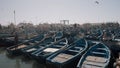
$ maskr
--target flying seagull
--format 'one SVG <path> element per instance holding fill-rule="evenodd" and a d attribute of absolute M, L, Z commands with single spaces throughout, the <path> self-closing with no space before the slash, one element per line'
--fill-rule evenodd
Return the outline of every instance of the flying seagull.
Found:
<path fill-rule="evenodd" d="M 99 4 L 99 2 L 97 1 L 94 2 L 97 4 Z"/>

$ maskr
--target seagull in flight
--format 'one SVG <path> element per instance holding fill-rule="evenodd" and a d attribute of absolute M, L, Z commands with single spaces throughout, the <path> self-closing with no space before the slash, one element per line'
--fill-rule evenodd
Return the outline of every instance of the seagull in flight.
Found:
<path fill-rule="evenodd" d="M 97 4 L 99 4 L 99 2 L 97 1 L 94 2 Z"/>

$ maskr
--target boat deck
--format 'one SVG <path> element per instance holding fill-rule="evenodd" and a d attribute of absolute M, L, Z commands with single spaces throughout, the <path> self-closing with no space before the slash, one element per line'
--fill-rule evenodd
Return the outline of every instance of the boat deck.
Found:
<path fill-rule="evenodd" d="M 26 52 L 29 52 L 37 50 L 36 48 L 33 48 L 26 50 Z"/>
<path fill-rule="evenodd" d="M 82 68 L 100 68 L 104 67 L 104 65 L 107 61 L 107 59 L 102 57 L 94 56 L 88 56 L 84 62 L 83 63 Z"/>
<path fill-rule="evenodd" d="M 11 50 L 20 49 L 28 46 L 26 45 L 22 44 L 24 45 L 20 45 L 11 49 Z"/>
<path fill-rule="evenodd" d="M 55 52 L 59 50 L 60 49 L 54 48 L 47 48 L 43 51 L 46 52 Z"/>
<path fill-rule="evenodd" d="M 67 60 L 71 57 L 73 57 L 73 55 L 62 53 L 58 55 L 51 61 L 59 62 L 63 62 Z"/>

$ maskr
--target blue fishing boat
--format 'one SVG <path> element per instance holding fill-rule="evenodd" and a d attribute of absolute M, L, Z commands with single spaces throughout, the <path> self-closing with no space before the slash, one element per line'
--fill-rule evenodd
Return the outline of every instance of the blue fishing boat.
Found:
<path fill-rule="evenodd" d="M 55 41 L 57 41 L 61 39 L 62 37 L 63 39 L 63 33 L 64 32 L 60 31 L 56 33 L 55 36 Z"/>
<path fill-rule="evenodd" d="M 90 48 L 82 57 L 79 62 L 77 66 L 77 68 L 107 68 L 108 65 L 110 61 L 111 56 L 110 58 L 111 54 L 110 49 L 105 45 L 103 43 L 99 43 L 95 45 Z"/>
<path fill-rule="evenodd" d="M 0 38 L 0 47 L 5 47 L 8 46 L 6 47 L 13 46 L 15 43 L 15 41 L 7 38 Z"/>
<path fill-rule="evenodd" d="M 55 42 L 55 43 L 52 44 L 46 47 L 47 48 L 40 49 L 32 53 L 32 55 L 33 59 L 34 59 L 42 63 L 45 63 L 46 58 L 51 55 L 60 51 L 60 50 L 64 50 L 67 46 L 68 47 L 67 43 L 68 45 L 68 41 L 67 38 L 64 38 L 60 40 Z"/>
<path fill-rule="evenodd" d="M 26 47 L 26 48 L 21 49 L 21 53 L 22 52 L 24 56 L 31 57 L 31 53 L 37 51 L 39 49 L 41 49 L 47 47 L 48 45 L 53 43 L 54 42 L 54 38 L 50 37 L 48 38 L 46 38 L 41 41 L 38 45 Z"/>
<path fill-rule="evenodd" d="M 45 37 L 42 35 L 38 35 L 40 36 L 37 36 L 33 38 L 32 38 L 29 40 L 19 44 L 12 46 L 7 48 L 7 51 L 9 55 L 20 55 L 21 53 L 21 49 L 31 46 L 35 46 L 33 45 L 39 44 L 39 42 Z"/>
<path fill-rule="evenodd" d="M 103 31 L 101 30 L 96 30 L 98 31 L 93 31 L 89 34 L 85 36 L 85 39 L 90 40 L 101 40 L 103 35 Z"/>
<path fill-rule="evenodd" d="M 39 45 L 38 45 L 27 47 L 23 49 L 21 49 L 21 50 L 25 56 L 32 58 L 31 57 L 31 53 L 37 51 L 39 48 L 39 50 L 48 46 L 48 45 L 53 43 L 61 39 L 62 39 L 63 35 L 63 33 L 61 32 L 57 32 L 55 35 L 55 37 L 52 37 L 46 38 L 39 43 Z"/>
<path fill-rule="evenodd" d="M 116 35 L 115 35 L 112 41 L 120 42 L 120 34 Z"/>
<path fill-rule="evenodd" d="M 52 55 L 48 57 L 46 61 L 48 65 L 51 65 L 56 67 L 57 68 L 68 68 L 66 66 L 73 64 L 74 64 L 74 66 L 78 64 L 76 63 L 75 65 L 74 62 L 78 60 L 80 56 L 82 56 L 83 53 L 87 50 L 88 46 L 88 44 L 86 40 L 84 39 L 80 39 L 76 41 L 70 45 L 71 46 L 62 51 L 58 53 Z"/>
<path fill-rule="evenodd" d="M 15 39 L 14 35 L 4 33 L 0 33 L 0 47 L 6 47 L 7 45 L 7 47 L 15 45 L 15 42 L 14 37 Z M 18 44 L 20 42 L 19 40 Z"/>

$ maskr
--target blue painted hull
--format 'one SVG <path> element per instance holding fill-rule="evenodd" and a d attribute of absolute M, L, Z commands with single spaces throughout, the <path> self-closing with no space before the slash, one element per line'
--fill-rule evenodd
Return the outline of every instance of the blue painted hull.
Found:
<path fill-rule="evenodd" d="M 78 64 L 77 63 L 77 68 L 90 68 L 88 67 L 96 68 L 100 68 L 98 67 L 103 68 L 107 68 L 108 64 L 109 64 L 110 60 L 111 53 L 109 48 L 105 45 L 101 43 L 99 43 L 95 45 L 90 48 L 81 58 Z"/>
<path fill-rule="evenodd" d="M 47 58 L 47 61 L 46 61 L 48 65 L 52 65 L 56 67 L 57 68 L 65 68 L 70 66 L 74 66 L 75 68 L 76 63 L 77 65 L 78 60 L 85 51 L 87 50 L 88 46 L 87 41 L 83 39 L 80 39 L 76 41 L 70 45 L 71 46 L 66 49 L 56 54 L 54 54 Z"/>

